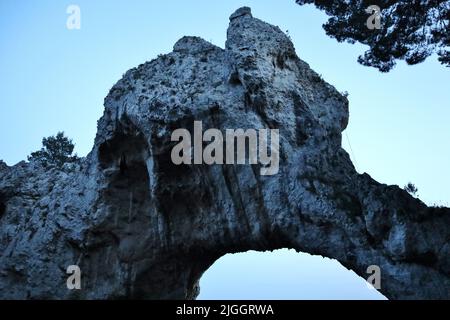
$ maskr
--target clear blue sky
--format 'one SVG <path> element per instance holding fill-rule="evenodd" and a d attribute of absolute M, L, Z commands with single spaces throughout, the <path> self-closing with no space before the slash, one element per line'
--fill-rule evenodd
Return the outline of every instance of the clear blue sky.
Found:
<path fill-rule="evenodd" d="M 96 122 L 102 113 L 104 98 L 113 84 L 129 69 L 154 58 L 160 53 L 170 52 L 175 41 L 185 35 L 196 35 L 224 47 L 229 15 L 237 8 L 244 5 L 252 7 L 253 15 L 289 31 L 299 56 L 339 90 L 350 92 L 350 122 L 347 132 L 352 146 L 355 163 L 359 172 L 367 172 L 379 181 L 402 186 L 411 180 L 418 186 L 421 199 L 430 204 L 450 204 L 450 127 L 450 69 L 440 65 L 434 57 L 417 66 L 406 66 L 402 61 L 391 73 L 383 74 L 374 69 L 361 66 L 355 61 L 365 48 L 360 45 L 340 44 L 326 36 L 321 26 L 327 17 L 313 7 L 296 6 L 293 0 L 216 1 L 204 0 L 189 1 L 173 0 L 160 1 L 142 0 L 77 0 L 71 1 L 39 0 L 1 0 L 0 5 L 0 137 L 0 158 L 12 165 L 23 159 L 31 152 L 40 148 L 41 138 L 63 130 L 76 141 L 76 150 L 79 155 L 86 155 L 91 149 L 96 130 Z M 332 278 L 346 279 L 350 273 L 333 261 L 326 262 L 321 258 L 281 251 L 276 253 L 262 255 L 254 253 L 225 257 L 209 270 L 202 281 L 203 289 L 202 298 L 221 297 L 233 297 L 220 283 L 242 290 L 241 297 L 271 297 L 271 292 L 285 292 L 285 298 L 317 297 L 369 298 L 374 296 L 363 286 L 352 281 L 346 282 L 351 289 L 330 285 L 329 278 L 317 271 L 328 266 Z M 271 286 L 273 290 L 261 290 L 250 278 L 246 263 L 268 266 L 261 269 L 261 279 L 272 279 Z M 81 30 L 66 30 L 66 7 L 75 3 L 81 7 Z M 286 269 L 279 273 L 279 263 L 285 263 Z M 292 274 L 292 280 L 285 282 L 281 279 Z M 344 134 L 344 148 L 350 149 Z M 230 258 L 235 261 L 225 268 Z M 305 288 L 305 276 L 309 279 Z"/>

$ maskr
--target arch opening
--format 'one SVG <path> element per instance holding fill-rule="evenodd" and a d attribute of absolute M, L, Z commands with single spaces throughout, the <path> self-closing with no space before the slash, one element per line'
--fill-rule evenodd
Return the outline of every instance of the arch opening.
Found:
<path fill-rule="evenodd" d="M 280 299 L 293 300 L 299 299 L 340 300 L 348 299 L 363 300 L 385 300 L 386 298 L 374 288 L 370 288 L 365 280 L 352 271 L 347 269 L 336 260 L 285 249 L 281 249 L 271 252 L 261 252 L 251 251 L 225 255 L 215 262 L 203 275 L 200 280 L 200 293 L 197 299 L 202 300 L 218 299 L 223 300 L 276 300 Z"/>

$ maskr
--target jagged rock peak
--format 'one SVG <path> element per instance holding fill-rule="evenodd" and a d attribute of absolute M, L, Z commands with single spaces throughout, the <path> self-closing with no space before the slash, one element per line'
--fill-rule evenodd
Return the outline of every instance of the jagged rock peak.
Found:
<path fill-rule="evenodd" d="M 238 18 L 246 16 L 252 17 L 251 8 L 245 6 L 238 9 L 229 17 L 230 21 L 231 21 Z"/>
<path fill-rule="evenodd" d="M 189 36 L 185 36 L 176 42 L 173 48 L 174 52 L 186 53 L 190 53 L 194 54 L 204 52 L 211 50 L 221 49 L 220 48 L 199 37 Z"/>

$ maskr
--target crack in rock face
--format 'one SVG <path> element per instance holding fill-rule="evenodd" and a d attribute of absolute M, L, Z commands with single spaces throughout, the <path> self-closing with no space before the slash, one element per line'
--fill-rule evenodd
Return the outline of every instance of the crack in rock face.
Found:
<path fill-rule="evenodd" d="M 128 71 L 106 97 L 104 114 L 100 120 L 93 150 L 77 164 L 66 165 L 62 170 L 44 169 L 35 163 L 20 163 L 12 167 L 0 162 L 0 297 L 19 299 L 107 299 L 134 298 L 157 299 L 194 299 L 199 293 L 199 280 L 205 270 L 224 254 L 256 250 L 261 251 L 285 248 L 336 259 L 343 265 L 366 279 L 368 266 L 379 265 L 381 272 L 381 292 L 390 299 L 450 298 L 450 210 L 446 208 L 431 208 L 397 187 L 378 183 L 366 174 L 358 174 L 341 145 L 341 133 L 348 124 L 348 100 L 297 57 L 293 44 L 280 29 L 253 17 L 249 8 L 241 8 L 231 16 L 225 50 L 196 37 L 184 37 L 175 44 L 173 52 Z M 260 165 L 175 165 L 171 160 L 171 151 L 176 143 L 171 140 L 171 133 L 178 128 L 185 128 L 192 132 L 194 121 L 202 121 L 204 129 L 278 129 L 280 135 L 279 172 L 272 176 L 260 175 Z M 81 290 L 68 290 L 66 286 L 68 265 L 78 265 L 82 271 Z"/>

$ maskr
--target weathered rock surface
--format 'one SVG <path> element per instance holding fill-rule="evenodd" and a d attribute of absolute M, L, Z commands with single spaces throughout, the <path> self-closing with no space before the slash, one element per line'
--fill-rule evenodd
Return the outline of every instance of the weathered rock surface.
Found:
<path fill-rule="evenodd" d="M 184 37 L 175 44 L 173 52 L 129 71 L 111 90 L 105 101 L 105 111 L 98 124 L 98 132 L 92 152 L 78 164 L 67 166 L 62 170 L 45 170 L 36 164 L 23 162 L 11 167 L 0 161 L 0 298 L 68 298 L 91 299 L 118 298 L 195 298 L 198 293 L 198 279 L 211 264 L 226 253 L 287 248 L 337 259 L 345 266 L 365 278 L 368 265 L 378 265 L 381 269 L 381 293 L 392 299 L 450 298 L 450 209 L 430 208 L 397 187 L 379 184 L 366 174 L 358 175 L 347 154 L 341 147 L 341 133 L 348 123 L 348 101 L 297 57 L 292 43 L 280 29 L 252 17 L 249 8 L 242 8 L 231 16 L 225 50 L 196 37 Z M 171 161 L 171 132 L 178 128 L 192 128 L 193 120 L 202 120 L 205 128 L 275 128 L 280 130 L 280 172 L 273 176 L 260 176 L 257 165 L 174 165 Z M 66 288 L 66 267 L 75 264 L 82 269 L 82 289 L 71 291 Z M 118 159 L 126 154 L 127 168 L 121 172 Z"/>

